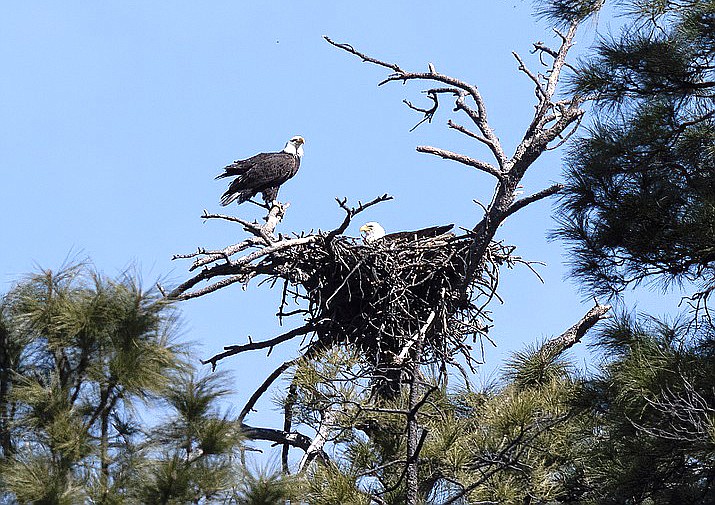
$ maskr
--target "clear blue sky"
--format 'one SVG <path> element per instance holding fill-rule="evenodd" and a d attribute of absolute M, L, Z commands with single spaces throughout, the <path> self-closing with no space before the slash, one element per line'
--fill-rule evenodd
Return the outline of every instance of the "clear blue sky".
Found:
<path fill-rule="evenodd" d="M 226 163 L 264 151 L 279 150 L 292 134 L 306 137 L 305 154 L 299 175 L 284 186 L 279 199 L 292 202 L 281 232 L 334 227 L 344 216 L 333 201 L 335 196 L 366 200 L 388 191 L 397 198 L 371 210 L 347 232 L 357 236 L 360 223 L 375 219 L 392 231 L 450 222 L 471 228 L 480 216 L 472 198 L 488 201 L 493 187 L 489 176 L 414 151 L 424 143 L 481 157 L 487 153 L 445 126 L 448 107 L 431 123 L 409 132 L 419 118 L 400 102 L 405 98 L 420 104 L 420 86 L 375 86 L 387 73 L 326 44 L 322 34 L 407 68 L 427 70 L 427 63 L 479 86 L 487 103 L 491 123 L 509 152 L 520 138 L 532 112 L 533 88 L 510 54 L 513 49 L 536 65 L 528 50 L 532 41 L 551 40 L 549 24 L 533 20 L 530 4 L 519 1 L 411 2 L 79 1 L 27 1 L 5 1 L 0 8 L 0 207 L 3 242 L 0 252 L 0 279 L 3 292 L 21 275 L 37 267 L 56 268 L 70 255 L 89 256 L 103 272 L 114 276 L 132 262 L 138 263 L 148 285 L 160 276 L 170 285 L 186 278 L 188 262 L 170 262 L 172 254 L 190 252 L 198 246 L 218 248 L 241 240 L 241 229 L 224 223 L 200 221 L 202 210 L 216 211 L 226 182 L 212 180 Z M 498 237 L 518 246 L 519 255 L 548 263 L 541 270 L 543 285 L 525 268 L 502 272 L 503 307 L 496 307 L 494 337 L 500 348 L 488 350 L 489 370 L 508 352 L 536 339 L 558 333 L 578 320 L 592 304 L 566 278 L 562 244 L 546 242 L 547 231 L 553 227 L 550 202 L 541 202 L 510 218 Z M 183 304 L 186 338 L 200 343 L 203 357 L 219 351 L 223 345 L 276 335 L 276 294 L 254 286 L 246 292 L 234 288 Z M 274 366 L 293 355 L 290 348 L 266 358 L 258 353 L 226 360 L 220 367 L 234 370 L 242 401 Z M 525 180 L 527 194 L 561 179 L 558 151 L 540 161 Z M 667 307 L 661 296 L 651 296 L 644 307 L 660 313 Z M 593 42 L 595 24 L 580 32 L 581 50 Z M 258 208 L 246 205 L 229 209 L 243 217 L 259 216 Z"/>

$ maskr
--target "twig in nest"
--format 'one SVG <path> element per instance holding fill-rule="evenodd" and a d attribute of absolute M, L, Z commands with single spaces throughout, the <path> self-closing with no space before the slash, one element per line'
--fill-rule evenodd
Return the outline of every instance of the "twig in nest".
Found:
<path fill-rule="evenodd" d="M 347 198 L 342 199 L 336 198 L 338 205 L 345 211 L 346 215 L 342 223 L 335 229 L 327 233 L 325 237 L 325 242 L 330 243 L 336 236 L 343 234 L 350 224 L 353 217 L 363 211 L 372 206 L 382 202 L 391 200 L 394 198 L 386 193 L 364 204 L 358 201 L 358 206 L 354 208 L 347 207 Z"/>

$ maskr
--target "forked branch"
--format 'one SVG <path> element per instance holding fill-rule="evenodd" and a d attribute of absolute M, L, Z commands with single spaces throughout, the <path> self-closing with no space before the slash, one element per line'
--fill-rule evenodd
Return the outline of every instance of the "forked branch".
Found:
<path fill-rule="evenodd" d="M 525 173 L 542 154 L 549 150 L 549 143 L 560 138 L 560 144 L 571 135 L 575 129 L 565 133 L 574 124 L 578 125 L 583 113 L 579 107 L 583 99 L 574 96 L 567 100 L 554 101 L 556 90 L 579 23 L 572 23 L 566 33 L 557 32 L 561 42 L 558 49 L 552 50 L 540 42 L 534 45 L 534 52 L 550 56 L 551 63 L 543 75 L 532 73 L 517 53 L 513 53 L 519 64 L 519 69 L 527 75 L 534 85 L 537 101 L 534 116 L 512 158 L 507 157 L 487 118 L 486 105 L 477 87 L 459 79 L 439 73 L 430 63 L 427 72 L 410 72 L 394 63 L 390 63 L 364 54 L 348 44 L 339 44 L 325 36 L 326 41 L 336 47 L 359 57 L 364 61 L 389 69 L 393 72 L 378 85 L 394 81 L 406 82 L 412 80 L 430 81 L 448 86 L 429 89 L 425 91 L 433 102 L 432 108 L 417 107 L 406 101 L 410 108 L 424 115 L 422 122 L 431 120 L 439 104 L 437 93 L 452 93 L 455 97 L 455 111 L 463 111 L 476 126 L 475 132 L 453 121 L 448 122 L 449 127 L 474 139 L 488 147 L 496 160 L 496 165 L 463 154 L 431 146 L 418 146 L 418 151 L 458 162 L 494 176 L 498 180 L 492 201 L 486 206 L 484 218 L 472 229 L 480 235 L 473 250 L 476 268 L 501 223 L 509 216 L 533 202 L 559 192 L 560 186 L 555 184 L 515 203 L 515 192 Z"/>
<path fill-rule="evenodd" d="M 267 340 L 254 342 L 249 340 L 247 344 L 225 346 L 223 352 L 217 354 L 206 360 L 202 360 L 202 364 L 211 364 L 214 371 L 219 360 L 248 351 L 264 349 L 268 348 L 270 352 L 274 346 L 298 336 L 304 335 L 316 331 L 318 325 L 309 323 Z"/>
<path fill-rule="evenodd" d="M 378 84 L 379 85 L 394 81 L 400 81 L 419 80 L 437 82 L 464 91 L 465 95 L 457 93 L 458 97 L 455 108 L 466 112 L 486 140 L 499 166 L 503 166 L 507 158 L 496 135 L 489 124 L 487 117 L 486 105 L 477 87 L 457 78 L 437 72 L 432 64 L 428 65 L 428 72 L 409 72 L 404 70 L 396 64 L 386 62 L 357 51 L 352 45 L 336 43 L 326 35 L 325 40 L 332 45 L 338 48 L 360 57 L 363 61 L 372 63 L 390 69 L 394 72 Z M 473 100 L 476 109 L 472 109 L 463 101 L 467 95 Z M 444 93 L 447 90 L 439 90 Z M 459 102 L 461 97 L 461 105 Z"/>
<path fill-rule="evenodd" d="M 347 204 L 347 198 L 340 199 L 336 198 L 337 203 L 345 212 L 345 217 L 342 223 L 336 228 L 328 233 L 325 237 L 326 244 L 330 242 L 337 236 L 345 232 L 350 224 L 352 219 L 358 214 L 372 206 L 382 202 L 391 200 L 394 198 L 386 193 L 364 204 L 358 200 L 358 207 L 349 207 Z"/>

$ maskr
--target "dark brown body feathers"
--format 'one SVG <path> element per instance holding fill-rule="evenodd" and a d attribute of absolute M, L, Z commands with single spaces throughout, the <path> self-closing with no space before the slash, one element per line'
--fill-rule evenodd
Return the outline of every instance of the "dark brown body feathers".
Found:
<path fill-rule="evenodd" d="M 263 200 L 269 204 L 277 198 L 279 187 L 298 172 L 300 164 L 300 156 L 285 152 L 277 152 L 273 153 L 261 153 L 244 160 L 238 160 L 224 168 L 225 172 L 216 177 L 216 179 L 235 176 L 228 188 L 221 198 L 221 205 L 226 206 L 235 201 L 240 204 L 248 200 L 257 194 L 262 193 Z"/>

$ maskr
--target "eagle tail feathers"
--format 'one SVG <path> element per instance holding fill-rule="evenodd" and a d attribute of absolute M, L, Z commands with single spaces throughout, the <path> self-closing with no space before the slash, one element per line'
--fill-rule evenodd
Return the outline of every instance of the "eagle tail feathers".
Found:
<path fill-rule="evenodd" d="M 256 194 L 253 190 L 249 189 L 241 190 L 229 193 L 229 192 L 224 193 L 221 198 L 221 205 L 226 206 L 230 205 L 234 201 L 238 200 L 238 204 L 246 202 Z"/>
<path fill-rule="evenodd" d="M 233 193 L 231 194 L 225 194 L 221 197 L 221 201 L 220 202 L 221 206 L 227 206 L 229 205 L 241 195 L 238 193 Z"/>

